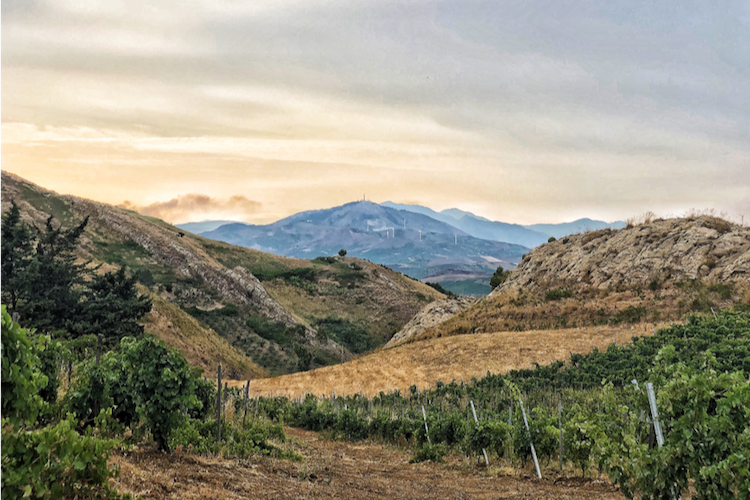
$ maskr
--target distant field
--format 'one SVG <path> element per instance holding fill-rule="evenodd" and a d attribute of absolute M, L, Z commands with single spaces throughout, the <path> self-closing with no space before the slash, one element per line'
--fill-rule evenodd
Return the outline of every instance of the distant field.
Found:
<path fill-rule="evenodd" d="M 529 368 L 533 362 L 546 365 L 550 360 L 567 359 L 571 353 L 586 353 L 595 348 L 604 349 L 614 342 L 621 344 L 629 342 L 634 335 L 642 336 L 653 334 L 654 324 L 643 323 L 633 326 L 606 326 L 518 332 L 504 332 L 446 337 L 422 341 L 374 353 L 342 364 L 279 377 L 253 380 L 250 385 L 250 395 L 267 395 L 271 393 L 295 397 L 307 393 L 328 394 L 335 390 L 338 396 L 362 392 L 372 395 L 379 392 L 398 389 L 404 392 L 412 383 L 421 389 L 433 385 L 436 381 L 469 380 L 473 377 L 479 378 L 488 372 L 503 373 L 512 369 Z M 241 385 L 244 381 L 235 381 L 229 385 Z"/>

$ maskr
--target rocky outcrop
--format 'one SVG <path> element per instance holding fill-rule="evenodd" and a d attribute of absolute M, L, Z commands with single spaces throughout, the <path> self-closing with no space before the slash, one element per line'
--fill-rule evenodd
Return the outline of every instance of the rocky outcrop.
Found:
<path fill-rule="evenodd" d="M 601 290 L 614 290 L 626 288 L 647 287 L 654 282 L 660 287 L 695 279 L 710 283 L 750 281 L 750 228 L 740 226 L 712 216 L 658 220 L 619 230 L 608 229 L 573 235 L 538 247 L 528 254 L 507 280 L 492 293 L 490 297 L 521 289 L 536 290 L 559 286 L 586 286 Z"/>
<path fill-rule="evenodd" d="M 383 348 L 391 348 L 405 343 L 418 336 L 419 334 L 448 320 L 477 302 L 475 298 L 461 296 L 461 297 L 442 299 L 431 303 L 426 306 L 410 321 L 398 332 L 397 332 Z"/>

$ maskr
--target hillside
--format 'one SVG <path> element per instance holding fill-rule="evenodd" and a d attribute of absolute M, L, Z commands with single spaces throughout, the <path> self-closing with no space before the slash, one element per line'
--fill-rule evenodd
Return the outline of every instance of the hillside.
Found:
<path fill-rule="evenodd" d="M 517 330 L 587 325 L 631 323 L 680 319 L 686 313 L 750 303 L 750 229 L 710 216 L 651 221 L 619 230 L 607 229 L 574 235 L 540 246 L 529 253 L 507 280 L 482 301 L 442 324 L 417 335 L 414 339 L 487 331 Z"/>
<path fill-rule="evenodd" d="M 501 374 L 513 369 L 532 368 L 534 363 L 546 364 L 553 360 L 567 360 L 572 352 L 582 354 L 596 348 L 603 350 L 614 341 L 621 345 L 628 342 L 636 335 L 650 335 L 653 327 L 642 325 L 621 325 L 617 327 L 593 327 L 538 331 L 489 333 L 460 337 L 436 338 L 379 351 L 335 366 L 325 367 L 307 372 L 251 381 L 250 388 L 251 395 L 283 395 L 291 397 L 303 396 L 307 393 L 331 395 L 335 390 L 337 395 L 357 394 L 361 391 L 371 396 L 399 389 L 404 395 L 412 384 L 421 389 L 434 387 L 436 382 L 469 381 L 473 378 L 481 378 L 489 372 Z M 241 380 L 234 385 L 242 385 Z"/>
<path fill-rule="evenodd" d="M 14 175 L 2 172 L 2 209 L 6 211 L 12 199 L 18 204 L 26 221 L 39 225 L 51 214 L 67 227 L 89 215 L 89 224 L 81 241 L 80 258 L 102 265 L 104 270 L 125 264 L 154 298 L 154 310 L 146 320 L 146 329 L 181 349 L 191 361 L 213 371 L 218 362 L 225 362 L 225 371 L 242 377 L 291 372 L 300 368 L 300 353 L 295 347 L 304 345 L 311 366 L 330 364 L 383 344 L 425 304 L 443 296 L 433 289 L 381 266 L 349 258 L 308 260 L 288 259 L 195 236 L 160 220 L 108 205 L 70 196 L 62 196 L 32 184 Z"/>
<path fill-rule="evenodd" d="M 308 258 L 320 255 L 335 255 L 341 248 L 346 249 L 349 255 L 384 265 L 418 279 L 448 273 L 476 273 L 490 276 L 499 264 L 511 269 L 529 249 L 522 246 L 476 238 L 450 225 L 422 214 L 398 210 L 373 203 L 360 201 L 328 209 L 300 213 L 268 225 L 226 224 L 212 231 L 201 233 L 205 237 L 289 257 Z"/>

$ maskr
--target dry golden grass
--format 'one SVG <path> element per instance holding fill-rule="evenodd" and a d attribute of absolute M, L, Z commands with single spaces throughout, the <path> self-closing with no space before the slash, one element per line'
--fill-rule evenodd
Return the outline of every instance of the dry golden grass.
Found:
<path fill-rule="evenodd" d="M 503 373 L 512 369 L 529 368 L 534 361 L 541 364 L 569 358 L 570 352 L 585 353 L 595 348 L 604 349 L 613 342 L 620 344 L 629 342 L 634 335 L 652 335 L 654 325 L 644 324 L 613 327 L 607 326 L 519 332 L 503 332 L 435 338 L 380 351 L 342 364 L 273 378 L 252 380 L 250 386 L 251 395 L 279 394 L 294 397 L 307 393 L 328 395 L 334 390 L 340 395 L 363 392 L 371 395 L 396 389 L 403 391 L 413 384 L 421 389 L 434 385 L 436 381 L 469 380 L 473 377 L 479 378 L 488 372 Z M 244 381 L 235 381 L 232 385 L 241 385 Z"/>
<path fill-rule="evenodd" d="M 145 331 L 164 341 L 167 346 L 175 348 L 183 354 L 191 365 L 203 367 L 207 374 L 215 373 L 218 363 L 222 363 L 224 372 L 236 378 L 266 376 L 266 371 L 233 347 L 224 339 L 211 329 L 204 328 L 197 320 L 178 307 L 155 294 L 148 293 L 153 302 L 153 309 L 145 318 Z M 141 294 L 146 292 L 145 287 L 140 287 Z"/>

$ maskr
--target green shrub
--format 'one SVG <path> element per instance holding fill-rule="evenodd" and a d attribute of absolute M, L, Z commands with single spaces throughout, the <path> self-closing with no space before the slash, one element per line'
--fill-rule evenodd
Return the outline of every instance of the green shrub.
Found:
<path fill-rule="evenodd" d="M 573 295 L 572 291 L 566 288 L 557 288 L 549 290 L 545 294 L 545 299 L 548 301 L 555 301 L 564 299 L 572 297 Z"/>
<path fill-rule="evenodd" d="M 28 339 L 28 331 L 21 328 L 17 323 L 13 322 L 4 305 L 2 305 L 2 381 L 1 385 L 2 395 L 2 411 L 3 421 L 16 426 L 33 424 L 45 404 L 39 392 L 47 386 L 48 380 L 41 370 L 41 363 L 36 346 Z"/>
<path fill-rule="evenodd" d="M 624 310 L 618 312 L 611 320 L 612 324 L 629 323 L 635 323 L 640 321 L 646 316 L 647 312 L 644 306 L 639 306 L 635 307 L 631 305 Z"/>
<path fill-rule="evenodd" d="M 67 410 L 76 416 L 83 425 L 91 425 L 102 409 L 113 407 L 112 416 L 124 426 L 130 426 L 133 422 L 137 423 L 139 419 L 136 406 L 136 397 L 127 373 L 124 368 L 121 352 L 108 352 L 103 355 L 98 366 L 93 359 L 79 366 L 75 380 L 67 392 L 65 402 Z"/>
<path fill-rule="evenodd" d="M 116 492 L 109 488 L 108 479 L 116 475 L 116 471 L 107 467 L 110 452 L 117 444 L 116 440 L 102 439 L 94 435 L 94 428 L 89 427 L 84 435 L 80 435 L 75 431 L 76 423 L 74 417 L 70 416 L 56 425 L 34 430 L 15 429 L 4 417 L 2 427 L 2 499 L 39 498 L 77 498 L 82 497 L 119 498 Z"/>
<path fill-rule="evenodd" d="M 444 457 L 447 453 L 447 449 L 445 445 L 441 444 L 432 445 L 426 444 L 415 449 L 413 458 L 410 461 L 410 463 L 418 463 L 428 461 L 438 463 L 444 462 Z"/>
<path fill-rule="evenodd" d="M 179 425 L 186 411 L 201 405 L 194 393 L 194 382 L 187 361 L 177 350 L 166 347 L 162 341 L 149 337 L 145 337 L 137 341 L 131 338 L 123 339 L 121 345 L 123 352 L 123 371 L 128 374 L 128 382 L 137 405 L 137 411 L 146 421 L 160 450 L 169 451 L 168 439 L 172 429 Z"/>
<path fill-rule="evenodd" d="M 201 404 L 193 407 L 188 414 L 193 418 L 201 420 L 205 419 L 207 416 L 212 415 L 215 410 L 217 389 L 214 381 L 203 379 L 199 374 L 193 373 L 194 383 L 194 393 L 196 397 Z"/>
<path fill-rule="evenodd" d="M 554 236 L 550 236 L 548 239 L 548 243 L 550 243 L 556 241 L 556 238 Z"/>
<path fill-rule="evenodd" d="M 265 339 L 276 343 L 283 346 L 292 346 L 294 341 L 304 338 L 305 330 L 304 325 L 298 325 L 288 326 L 284 323 L 260 316 L 249 316 L 246 321 L 246 325 L 259 336 Z"/>
<path fill-rule="evenodd" d="M 505 271 L 502 266 L 499 266 L 494 273 L 490 281 L 490 286 L 493 291 L 497 286 L 498 286 L 508 279 L 510 275 L 510 271 Z"/>
<path fill-rule="evenodd" d="M 351 352 L 358 354 L 374 349 L 379 345 L 377 338 L 368 332 L 362 327 L 350 321 L 332 316 L 327 317 L 315 321 L 314 326 L 320 334 L 332 339 L 344 346 Z"/>
<path fill-rule="evenodd" d="M 173 429 L 170 435 L 169 444 L 171 448 L 181 446 L 197 453 L 204 454 L 220 454 L 227 458 L 246 458 L 257 454 L 272 455 L 280 458 L 295 459 L 299 457 L 294 453 L 286 452 L 267 442 L 270 438 L 280 442 L 286 442 L 286 437 L 280 424 L 273 424 L 264 420 L 254 420 L 247 422 L 244 428 L 222 420 L 222 441 L 216 442 L 217 421 L 210 418 L 204 421 L 195 419 L 186 419 L 180 426 Z"/>

